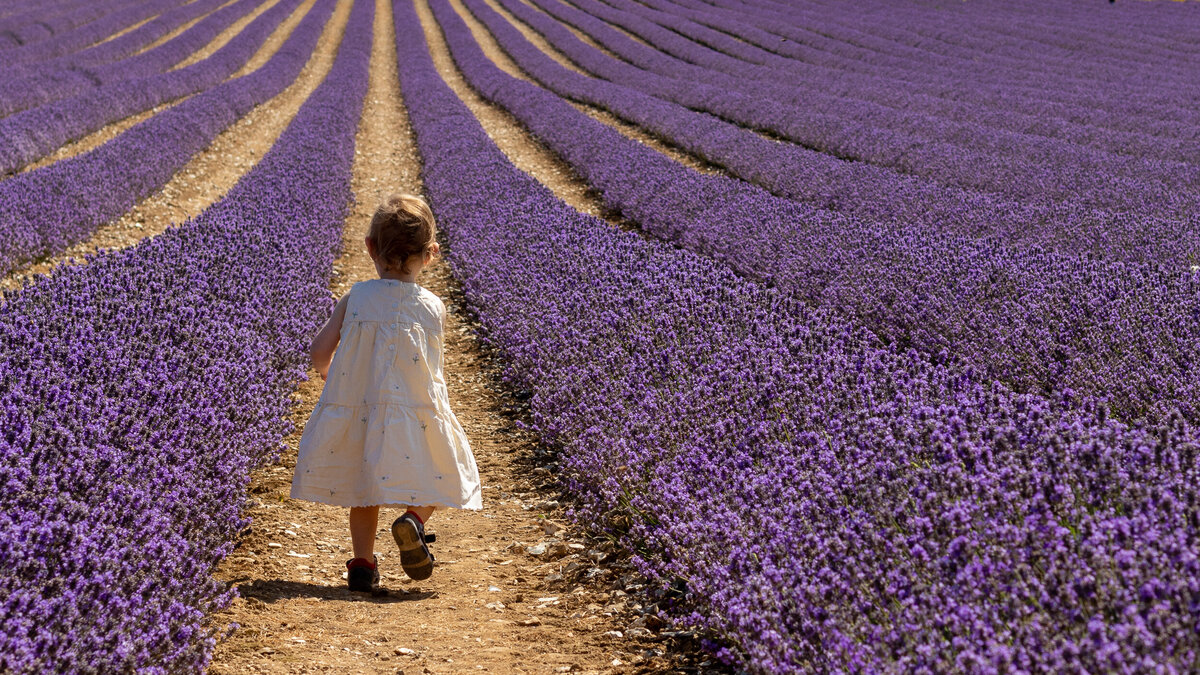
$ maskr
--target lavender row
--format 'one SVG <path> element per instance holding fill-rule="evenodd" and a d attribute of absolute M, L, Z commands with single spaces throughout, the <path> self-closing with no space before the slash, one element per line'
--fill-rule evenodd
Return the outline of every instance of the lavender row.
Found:
<path fill-rule="evenodd" d="M 906 81 L 902 87 L 897 78 L 879 73 L 856 75 L 837 65 L 813 66 L 777 55 L 763 48 L 763 39 L 754 40 L 754 31 L 741 22 L 725 21 L 701 12 L 691 12 L 666 0 L 647 0 L 638 12 L 665 27 L 671 28 L 715 50 L 746 62 L 770 67 L 789 79 L 798 78 L 821 82 L 827 93 L 867 101 L 902 110 L 917 110 L 935 117 L 973 121 L 986 127 L 1039 137 L 1058 138 L 1075 145 L 1087 146 L 1111 153 L 1175 161 L 1194 161 L 1200 157 L 1195 141 L 1196 129 L 1192 128 L 1186 133 L 1194 139 L 1157 137 L 1140 131 L 1130 132 L 1076 123 L 1068 119 L 1055 120 L 1036 110 L 1008 107 L 1001 108 L 963 100 L 961 85 L 956 85 L 949 94 L 945 78 L 926 88 Z"/>
<path fill-rule="evenodd" d="M 1188 8 L 1150 9 L 1120 7 L 1098 12 L 1084 4 L 1051 6 L 1015 2 L 1003 6 L 960 8 L 967 11 L 943 12 L 936 23 L 929 21 L 928 9 L 912 5 L 888 7 L 890 22 L 875 20 L 852 23 L 831 4 L 811 3 L 803 7 L 765 3 L 742 4 L 741 11 L 756 10 L 761 16 L 768 5 L 776 5 L 776 11 L 799 19 L 804 26 L 848 33 L 882 51 L 915 54 L 918 59 L 932 54 L 957 59 L 959 64 L 975 59 L 1006 65 L 1012 76 L 1019 76 L 1018 69 L 1030 66 L 1066 78 L 1079 78 L 1082 83 L 1098 84 L 1114 74 L 1144 77 L 1146 83 L 1186 73 L 1188 65 L 1180 59 L 1196 55 L 1194 34 L 1187 30 Z M 1092 57 L 1075 65 L 1066 63 L 1082 50 Z M 872 14 L 881 7 L 865 8 Z"/>
<path fill-rule="evenodd" d="M 3 22 L 4 27 L 0 29 L 0 68 L 10 64 L 9 58 L 18 58 L 12 54 L 19 54 L 22 48 L 27 48 L 33 44 L 67 32 L 98 19 L 112 12 L 135 4 L 142 0 L 109 0 L 105 2 L 80 3 L 63 6 L 63 11 L 55 13 L 42 9 L 31 11 Z"/>
<path fill-rule="evenodd" d="M 784 16 L 774 16 L 760 8 L 752 10 L 742 7 L 736 11 L 719 11 L 723 15 L 744 25 L 753 24 L 764 38 L 754 44 L 793 58 L 807 58 L 811 51 L 798 49 L 798 44 L 784 35 L 805 40 L 825 40 L 824 48 L 847 58 L 833 58 L 833 65 L 867 72 L 884 70 L 899 81 L 919 82 L 954 97 L 1007 102 L 1004 108 L 1129 131 L 1173 135 L 1187 132 L 1192 126 L 1178 124 L 1179 117 L 1194 115 L 1185 101 L 1171 100 L 1173 87 L 1142 90 L 1135 95 L 1114 86 L 1112 70 L 1103 74 L 1101 82 L 1090 81 L 1073 84 L 1066 78 L 1056 76 L 1052 85 L 1048 86 L 1048 77 L 1036 71 L 1052 62 L 1039 50 L 1029 50 L 1028 62 L 1010 70 L 990 68 L 978 62 L 987 58 L 985 50 L 968 51 L 947 68 L 939 69 L 932 62 L 939 51 L 926 37 L 916 44 L 923 50 L 908 58 L 880 54 L 875 50 L 886 51 L 887 41 L 870 40 L 871 49 L 855 49 L 848 43 L 806 30 L 811 22 L 796 25 Z M 714 9 L 702 0 L 674 0 L 673 5 L 684 5 L 711 13 Z M 916 14 L 910 20 L 910 25 L 916 27 L 933 22 Z M 856 41 L 857 31 L 852 30 L 847 40 Z M 959 32 L 979 30 L 964 25 Z M 1078 65 L 1079 59 L 1073 58 L 1069 69 Z M 1017 12 L 1008 10 L 1010 21 Z M 938 16 L 937 23 L 947 20 L 944 16 Z M 907 69 L 894 68 L 907 62 Z M 1159 99 L 1159 108 L 1149 99 Z M 870 60 L 873 64 L 867 67 L 862 60 Z M 1012 82 L 1014 76 L 1025 81 Z M 946 34 L 959 35 L 950 29 Z"/>
<path fill-rule="evenodd" d="M 900 221 L 852 219 L 771 195 L 739 180 L 695 173 L 579 112 L 549 92 L 505 74 L 487 59 L 454 11 L 441 0 L 432 3 L 445 31 L 452 56 L 473 88 L 508 111 L 575 169 L 611 208 L 640 223 L 649 232 L 725 262 L 744 275 L 782 285 L 812 303 L 844 310 L 888 343 L 917 350 L 935 360 L 953 359 L 1023 392 L 1073 390 L 1083 397 L 1103 397 L 1123 419 L 1165 418 L 1178 408 L 1192 421 L 1199 419 L 1195 365 L 1200 359 L 1200 273 L 1156 266 L 1096 261 L 1030 248 L 1011 248 L 991 238 L 973 239 L 939 231 L 936 221 L 918 229 Z M 688 112 L 661 106 L 637 111 L 665 125 L 674 119 L 681 135 L 696 130 L 697 143 L 752 172 L 756 166 L 782 177 L 797 156 L 752 146 L 729 130 L 693 124 Z M 588 81 L 557 66 L 533 66 L 532 46 L 520 43 L 512 28 L 495 34 L 535 75 L 550 70 L 559 83 L 622 103 L 630 111 L 645 100 L 623 96 L 621 88 Z M 487 17 L 480 2 L 468 0 L 468 6 Z M 492 14 L 490 24 L 500 29 L 505 24 Z"/>
<path fill-rule="evenodd" d="M 657 72 L 690 82 L 701 82 L 775 102 L 787 108 L 788 118 L 774 125 L 775 118 L 767 118 L 759 125 L 786 128 L 785 137 L 826 152 L 926 176 L 951 185 L 1002 192 L 1020 198 L 1078 199 L 1097 206 L 1147 211 L 1147 204 L 1162 204 L 1159 213 L 1191 213 L 1196 210 L 1195 188 L 1200 182 L 1200 175 L 1193 165 L 1108 154 L 1050 139 L 998 131 L 970 121 L 947 120 L 826 93 L 823 82 L 781 81 L 781 74 L 771 68 L 755 66 L 727 57 L 629 12 L 617 11 L 597 0 L 575 0 L 575 4 L 648 40 L 667 54 L 640 45 L 639 53 L 649 58 L 644 65 Z M 617 33 L 617 40 L 636 46 L 631 38 Z M 539 0 L 539 6 L 557 4 L 557 0 Z"/>
<path fill-rule="evenodd" d="M 1048 58 L 1044 48 L 1034 57 L 1027 56 L 1019 65 L 1010 62 L 997 65 L 993 56 L 979 52 L 969 53 L 965 63 L 963 54 L 946 55 L 941 50 L 910 48 L 892 41 L 864 35 L 853 29 L 845 31 L 853 35 L 843 38 L 853 43 L 867 45 L 878 52 L 871 59 L 875 66 L 885 68 L 888 74 L 907 71 L 906 76 L 918 80 L 945 80 L 948 75 L 961 79 L 963 70 L 969 70 L 973 76 L 999 84 L 1013 84 L 1007 79 L 1015 75 L 1044 86 L 1048 80 L 1061 81 L 1069 87 L 1069 80 L 1090 67 L 1098 67 L 1100 81 L 1084 79 L 1094 87 L 1105 81 L 1111 82 L 1118 74 L 1110 64 L 1096 64 L 1103 56 L 1076 66 L 1060 58 Z M 808 11 L 799 27 L 807 29 L 812 22 L 820 25 L 815 30 L 827 29 L 820 21 L 827 18 L 837 19 L 837 11 Z M 649 16 L 643 6 L 605 0 L 604 4 Z M 1146 82 L 1123 82 L 1136 90 L 1145 89 L 1153 95 L 1154 87 Z M 1192 86 L 1191 80 L 1176 78 L 1184 89 Z M 1158 75 L 1170 71 L 1171 65 L 1165 64 L 1157 70 Z M 791 27 L 797 22 L 784 19 L 782 24 Z M 749 21 L 750 17 L 744 11 L 739 18 Z M 1043 26 L 1040 33 L 1044 34 L 1053 29 Z M 865 50 L 855 51 L 860 57 Z M 1160 92 L 1165 83 L 1158 86 Z M 879 52 L 888 53 L 884 57 Z"/>
<path fill-rule="evenodd" d="M 808 41 L 824 35 L 822 45 L 836 52 L 853 45 L 859 59 L 887 67 L 908 63 L 914 77 L 921 76 L 914 64 L 925 63 L 928 77 L 963 76 L 963 69 L 997 84 L 1026 88 L 1036 96 L 1038 89 L 1045 89 L 1046 77 L 1053 77 L 1065 92 L 1080 93 L 1114 81 L 1114 76 L 1129 72 L 1137 57 L 1131 57 L 1128 45 L 1113 53 L 1106 52 L 1097 38 L 1101 27 L 1118 28 L 1136 37 L 1139 51 L 1159 60 L 1156 68 L 1143 70 L 1140 81 L 1124 76 L 1119 84 L 1156 99 L 1182 102 L 1177 93 L 1152 85 L 1167 76 L 1185 87 L 1193 86 L 1186 77 L 1187 65 L 1175 62 L 1188 53 L 1180 51 L 1182 35 L 1177 35 L 1168 47 L 1149 44 L 1144 32 L 1131 32 L 1129 23 L 1081 6 L 1056 22 L 1046 16 L 1049 6 L 1017 8 L 1011 4 L 993 8 L 971 7 L 930 17 L 929 10 L 912 6 L 890 8 L 888 22 L 875 21 L 850 22 L 833 6 L 777 7 L 773 13 L 763 2 L 750 4 L 728 0 L 682 0 L 693 5 L 716 5 L 731 9 L 740 18 L 758 23 L 769 30 L 798 31 Z M 1085 50 L 1092 58 L 1068 62 L 1078 54 L 1053 53 L 1043 42 L 1066 24 L 1081 24 L 1091 19 L 1097 22 L 1089 31 L 1089 40 L 1072 51 Z M 966 32 L 989 36 L 977 39 L 974 47 L 963 49 L 944 40 L 915 39 L 911 45 L 896 36 L 908 29 L 917 29 L 936 24 L 939 35 L 959 40 Z M 1037 16 L 1032 25 L 1016 34 L 1010 29 L 1025 16 Z M 993 54 L 1004 40 L 1014 44 L 1015 53 L 999 56 Z M 1183 26 L 1189 9 L 1184 8 L 1170 20 Z M 994 21 L 980 26 L 981 16 L 990 13 Z"/>
<path fill-rule="evenodd" d="M 6 482 L 0 502 L 0 668 L 6 672 L 203 672 L 220 628 L 204 621 L 210 612 L 226 605 L 232 594 L 210 576 L 247 522 L 241 515 L 251 470 L 279 453 L 296 381 L 304 376 L 307 341 L 332 308 L 326 285 L 348 207 L 355 134 L 366 90 L 374 2 L 356 2 L 334 67 L 269 153 L 223 200 L 194 220 L 122 252 L 97 257 L 85 266 L 67 268 L 5 298 L 0 311 L 0 473 Z"/>
<path fill-rule="evenodd" d="M 970 96 L 982 102 L 993 101 L 1005 102 L 1007 108 L 1016 109 L 1031 105 L 1030 112 L 1047 110 L 1051 116 L 1130 131 L 1170 135 L 1186 134 L 1198 121 L 1190 106 L 1172 98 L 1170 91 L 1141 91 L 1136 97 L 1114 94 L 1113 88 L 1092 82 L 1072 83 L 1059 78 L 1051 88 L 1045 81 L 1029 74 L 1029 68 L 1011 71 L 1010 76 L 1020 77 L 1022 81 L 992 77 L 972 60 L 940 72 L 921 55 L 912 60 L 917 64 L 925 63 L 924 67 L 914 66 L 905 71 L 896 68 L 895 55 L 888 54 L 887 41 L 864 39 L 860 32 L 853 28 L 839 40 L 829 35 L 839 35 L 838 30 L 821 24 L 814 32 L 783 14 L 773 14 L 759 6 L 749 8 L 741 3 L 732 3 L 716 0 L 726 16 L 752 24 L 767 34 L 763 44 L 778 50 L 781 55 L 808 60 L 818 54 L 829 63 L 870 73 L 886 72 L 899 80 L 946 85 L 953 84 L 951 95 Z M 706 0 L 676 0 L 694 8 L 712 9 Z M 803 48 L 808 44 L 819 46 L 820 50 Z M 824 51 L 838 55 L 830 58 Z"/>
<path fill-rule="evenodd" d="M 186 68 L 139 78 L 124 79 L 94 88 L 86 93 L 18 113 L 0 120 L 0 173 L 12 172 L 47 155 L 60 146 L 112 123 L 163 104 L 213 87 L 232 75 L 251 58 L 283 20 L 297 8 L 302 0 L 282 0 L 253 21 L 213 55 Z"/>
<path fill-rule="evenodd" d="M 210 16 L 180 34 L 154 48 L 126 59 L 121 58 L 122 52 L 132 47 L 124 43 L 114 50 L 105 49 L 111 44 L 121 41 L 123 36 L 94 48 L 98 52 L 96 60 L 89 59 L 90 48 L 70 59 L 57 59 L 39 67 L 31 67 L 0 80 L 0 117 L 72 96 L 82 95 L 101 86 L 122 80 L 150 76 L 177 64 L 213 40 L 238 19 L 253 11 L 263 0 L 239 0 L 228 6 L 217 10 L 223 4 L 222 0 L 198 0 L 191 5 L 178 9 L 189 11 L 172 17 L 170 28 L 216 9 Z M 167 32 L 165 26 L 157 30 Z"/>
<path fill-rule="evenodd" d="M 576 77 L 553 65 L 527 46 L 486 9 L 477 12 L 496 30 L 510 36 L 501 40 L 528 72 L 559 93 L 603 108 L 778 195 L 871 220 L 922 226 L 973 237 L 996 236 L 1011 244 L 1034 245 L 1071 252 L 1085 251 L 1103 258 L 1128 261 L 1153 261 L 1184 267 L 1195 262 L 1200 249 L 1200 233 L 1186 218 L 1148 219 L 1103 211 L 1074 202 L 1027 202 L 981 191 L 958 189 L 861 162 L 852 162 L 796 145 L 780 143 L 722 120 L 750 126 L 765 115 L 786 116 L 786 111 L 762 105 L 738 95 L 656 75 L 607 56 L 583 42 L 550 17 L 516 0 L 500 0 L 501 4 L 584 70 L 604 78 L 609 82 Z M 690 111 L 671 103 L 696 105 L 701 100 L 721 118 Z"/>
<path fill-rule="evenodd" d="M 129 5 L 68 32 L 55 35 L 53 39 L 45 40 L 20 48 L 5 52 L 3 57 L 6 65 L 10 66 L 20 64 L 39 63 L 89 47 L 133 25 L 159 15 L 183 4 L 186 0 L 151 0 Z"/>
<path fill-rule="evenodd" d="M 721 264 L 575 212 L 509 163 L 436 73 L 410 3 L 399 2 L 395 14 L 401 85 L 422 157 L 427 191 L 448 237 L 448 256 L 515 386 L 528 389 L 535 430 L 561 450 L 564 486 L 581 500 L 575 516 L 618 537 L 657 585 L 678 597 L 677 618 L 708 630 L 723 657 L 753 672 L 838 671 L 897 672 L 1011 668 L 1108 670 L 1116 663 L 1160 664 L 1166 673 L 1187 670 L 1200 653 L 1190 606 L 1196 600 L 1195 450 L 1181 441 L 1195 432 L 1178 422 L 1153 430 L 1126 427 L 1093 411 L 1064 412 L 1057 402 L 1013 394 L 970 375 L 876 346 L 870 335 L 825 310 L 805 308 L 781 293 L 740 278 Z"/>
<path fill-rule="evenodd" d="M 31 10 L 28 3 L 20 3 L 11 8 L 0 20 L 0 49 L 5 49 L 20 44 L 20 30 L 28 25 L 54 17 L 62 13 L 88 6 L 94 3 L 79 0 L 50 0 Z"/>
<path fill-rule="evenodd" d="M 60 252 L 131 208 L 137 200 L 156 190 L 214 137 L 256 106 L 274 97 L 296 78 L 311 55 L 325 23 L 330 16 L 337 0 L 317 0 L 280 48 L 263 67 L 247 75 L 220 84 L 138 124 L 94 150 L 0 182 L 0 220 L 10 235 L 0 241 L 0 273 L 7 273 L 30 260 Z M 253 53 L 253 44 L 239 43 Z"/>
<path fill-rule="evenodd" d="M 887 171 L 872 171 L 860 164 L 837 161 L 827 156 L 790 149 L 793 158 L 804 157 L 797 170 L 817 162 L 822 169 L 795 182 L 794 188 L 833 207 L 861 209 L 863 201 L 881 203 L 880 214 L 896 209 L 896 204 L 887 204 L 900 178 L 909 185 L 924 185 L 924 196 L 942 195 L 939 199 L 929 199 L 926 205 L 945 217 L 948 224 L 971 223 L 970 232 L 978 232 L 994 223 L 994 232 L 1009 238 L 1028 238 L 1044 244 L 1057 242 L 1076 248 L 1081 245 L 1099 254 L 1114 256 L 1144 256 L 1150 259 L 1187 261 L 1196 254 L 1195 229 L 1186 219 L 1148 226 L 1144 218 L 1131 218 L 1095 211 L 1077 203 L 1031 204 L 1002 199 L 995 195 L 937 188 Z M 684 104 L 703 105 L 703 100 L 695 95 L 697 87 L 694 82 L 682 82 L 654 75 L 602 55 L 593 48 L 585 46 L 560 25 L 522 3 L 504 1 L 504 6 L 537 30 L 582 67 L 598 75 Z M 752 123 L 754 115 L 786 117 L 786 110 L 757 106 L 758 102 L 712 90 L 703 93 L 721 100 L 724 105 L 707 109 L 746 125 Z M 908 220 L 924 198 L 920 192 L 902 210 L 901 220 Z M 844 185 L 829 179 L 832 172 L 853 180 Z M 941 202 L 950 198 L 961 203 L 950 213 Z M 744 158 L 746 162 L 758 161 L 762 155 L 755 149 Z M 754 145 L 752 137 L 742 133 L 738 141 Z M 1138 246 L 1113 246 L 1119 241 L 1136 242 Z M 674 143 L 686 141 L 685 136 L 667 136 Z M 705 123 L 709 129 L 722 126 L 709 120 Z M 770 167 L 763 167 L 759 174 L 770 174 Z M 784 190 L 791 197 L 799 193 Z"/>

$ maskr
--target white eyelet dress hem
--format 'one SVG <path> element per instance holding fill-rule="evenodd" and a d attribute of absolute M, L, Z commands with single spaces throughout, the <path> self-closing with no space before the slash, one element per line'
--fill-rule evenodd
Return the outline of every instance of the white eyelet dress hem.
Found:
<path fill-rule="evenodd" d="M 477 510 L 482 508 L 480 480 L 465 432 L 450 408 L 443 370 L 443 345 L 444 305 L 435 295 L 414 283 L 380 279 L 356 284 L 350 291 L 340 339 L 322 394 L 307 423 L 302 438 L 290 497 L 345 507 L 388 505 L 431 506 Z"/>

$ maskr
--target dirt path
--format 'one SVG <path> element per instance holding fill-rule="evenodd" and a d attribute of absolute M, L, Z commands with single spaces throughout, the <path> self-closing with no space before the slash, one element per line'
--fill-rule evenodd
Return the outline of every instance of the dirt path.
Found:
<path fill-rule="evenodd" d="M 217 136 L 213 143 L 196 155 L 158 191 L 143 199 L 120 218 L 98 229 L 91 237 L 59 254 L 0 280 L 0 289 L 19 288 L 37 274 L 45 274 L 57 267 L 100 250 L 125 248 L 199 214 L 226 194 L 242 176 L 261 160 L 307 98 L 328 73 L 347 20 L 352 0 L 341 0 L 318 40 L 316 49 L 296 80 L 277 96 L 257 107 Z M 259 67 L 275 54 L 316 0 L 307 0 L 276 29 L 247 65 L 245 73 Z M 117 125 L 110 125 L 96 134 L 106 134 Z M 145 117 L 168 106 L 163 106 L 147 113 Z"/>
<path fill-rule="evenodd" d="M 208 13 L 190 20 L 175 28 L 134 52 L 132 55 L 137 55 L 153 49 L 174 38 L 186 31 L 215 12 L 228 6 L 238 0 L 228 0 L 219 7 Z"/>
<path fill-rule="evenodd" d="M 217 646 L 210 673 L 434 673 L 679 672 L 685 662 L 669 654 L 676 640 L 628 594 L 638 584 L 625 563 L 614 559 L 609 543 L 583 539 L 568 529 L 553 491 L 551 458 L 512 423 L 520 405 L 505 396 L 489 357 L 479 346 L 460 292 L 445 263 L 438 261 L 421 282 L 446 300 L 449 310 L 446 351 L 451 402 L 471 441 L 484 483 L 484 512 L 439 511 L 430 520 L 438 566 L 432 579 L 414 584 L 401 572 L 386 528 L 400 510 L 384 509 L 377 545 L 387 596 L 371 597 L 344 590 L 344 564 L 350 555 L 345 509 L 288 499 L 299 431 L 319 394 L 319 378 L 302 384 L 293 418 L 297 427 L 279 464 L 261 469 L 252 480 L 251 529 L 216 576 L 238 587 L 241 597 L 214 620 L 241 626 Z M 347 222 L 343 256 L 337 261 L 331 291 L 340 296 L 354 283 L 375 276 L 361 241 L 375 203 L 390 191 L 420 191 L 419 166 L 396 81 L 394 41 L 389 0 L 378 0 L 370 85 L 358 138 L 353 182 L 357 202 Z M 537 148 L 510 144 L 527 159 Z"/>
<path fill-rule="evenodd" d="M 627 137 L 651 148 L 681 164 L 699 172 L 710 174 L 727 174 L 722 168 L 672 145 L 668 142 L 599 108 L 564 99 L 574 107 L 594 119 L 615 129 Z M 453 6 L 464 19 L 489 58 L 508 74 L 532 81 L 504 52 L 484 25 L 475 19 L 468 9 L 458 0 L 450 0 Z M 484 0 L 494 9 L 504 17 L 541 51 L 561 65 L 575 72 L 591 77 L 588 73 L 578 67 L 527 25 L 518 20 L 495 0 Z"/>
<path fill-rule="evenodd" d="M 139 21 L 115 32 L 83 48 L 84 49 L 100 45 L 122 36 L 141 27 L 160 16 L 160 14 L 156 14 Z"/>
<path fill-rule="evenodd" d="M 582 212 L 597 215 L 604 213 L 604 207 L 599 199 L 567 164 L 551 151 L 532 138 L 516 119 L 503 109 L 488 102 L 471 89 L 453 62 L 441 32 L 427 4 L 422 0 L 417 0 L 416 6 L 435 65 L 440 75 L 472 112 L 491 138 L 516 167 L 532 175 L 553 191 L 557 197 Z"/>

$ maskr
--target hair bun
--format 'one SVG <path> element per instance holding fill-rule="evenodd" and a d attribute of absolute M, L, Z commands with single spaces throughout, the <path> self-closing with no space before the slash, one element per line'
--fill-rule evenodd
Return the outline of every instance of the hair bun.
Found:
<path fill-rule="evenodd" d="M 409 273 L 404 264 L 413 256 L 426 254 L 436 243 L 436 225 L 432 211 L 426 201 L 418 195 L 401 193 L 389 195 L 376 210 L 371 221 L 367 237 L 371 241 L 380 262 L 385 268 L 404 274 Z"/>

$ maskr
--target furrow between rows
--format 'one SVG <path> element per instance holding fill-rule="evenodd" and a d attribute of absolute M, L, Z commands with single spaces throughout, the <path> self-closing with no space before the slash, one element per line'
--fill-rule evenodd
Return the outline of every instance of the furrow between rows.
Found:
<path fill-rule="evenodd" d="M 417 2 L 417 11 L 438 72 L 455 93 L 479 120 L 490 137 L 517 167 L 536 178 L 550 189 L 562 200 L 583 213 L 599 215 L 607 212 L 600 201 L 570 167 L 528 133 L 523 126 L 501 107 L 488 102 L 468 85 L 451 58 L 448 49 L 437 25 L 424 3 Z"/>
<path fill-rule="evenodd" d="M 614 128 L 627 137 L 654 149 L 675 161 L 694 170 L 708 174 L 726 174 L 724 169 L 696 155 L 677 148 L 664 140 L 598 107 L 575 101 L 567 100 L 577 110 L 602 123 Z M 460 0 L 451 0 L 451 4 L 467 24 L 487 56 L 505 72 L 515 77 L 537 84 L 505 52 L 483 25 L 478 22 Z M 580 74 L 587 74 L 554 49 L 542 38 L 522 24 L 517 24 L 523 34 L 551 58 L 565 67 Z M 503 14 L 503 10 L 493 2 L 489 2 L 492 7 Z"/>

